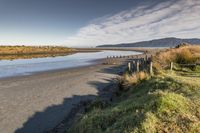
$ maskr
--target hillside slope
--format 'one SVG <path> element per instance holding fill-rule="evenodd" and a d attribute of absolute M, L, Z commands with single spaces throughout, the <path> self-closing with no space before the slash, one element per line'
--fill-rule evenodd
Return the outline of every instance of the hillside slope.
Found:
<path fill-rule="evenodd" d="M 172 38 L 164 38 L 162 39 L 158 39 L 149 41 L 145 41 L 133 43 L 116 44 L 110 45 L 102 45 L 96 47 L 174 47 L 182 43 L 196 44 L 200 44 L 200 39 L 188 39 Z"/>

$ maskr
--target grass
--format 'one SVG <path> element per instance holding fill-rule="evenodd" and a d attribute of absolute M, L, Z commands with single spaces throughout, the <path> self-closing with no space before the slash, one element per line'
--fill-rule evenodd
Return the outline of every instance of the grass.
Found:
<path fill-rule="evenodd" d="M 61 47 L 45 46 L 0 46 L 0 60 L 6 59 L 7 60 L 11 59 L 15 59 L 32 58 L 45 57 L 61 55 L 67 54 L 74 51 L 74 49 L 69 48 L 65 47 Z"/>
<path fill-rule="evenodd" d="M 160 52 L 155 55 L 153 59 L 155 69 L 168 69 L 169 67 L 170 62 L 172 62 L 180 64 L 194 64 L 200 61 L 200 46 L 192 45 L 187 45 L 185 46 L 181 46 L 177 48 L 169 49 L 168 50 L 164 52 Z"/>
<path fill-rule="evenodd" d="M 161 67 L 160 71 L 162 72 L 150 78 L 146 73 L 140 74 L 139 73 L 130 75 L 126 73 L 119 81 L 122 88 L 118 93 L 120 93 L 112 103 L 106 105 L 99 102 L 101 101 L 96 102 L 97 104 L 93 103 L 84 115 L 77 121 L 74 124 L 67 132 L 74 133 L 94 133 L 92 132 L 101 133 L 103 132 L 108 133 L 176 133 L 198 133 L 200 129 L 200 71 L 199 67 L 194 69 L 186 68 L 182 68 L 181 69 L 179 65 L 173 72 L 166 70 Z M 176 56 L 178 51 L 184 48 L 177 48 L 175 52 L 173 48 L 172 51 L 166 51 L 170 53 L 173 51 L 175 53 L 172 55 Z M 168 60 L 176 59 L 176 57 L 171 57 L 161 62 L 156 62 L 161 64 Z M 167 53 L 159 53 L 163 55 L 159 57 L 162 57 Z M 194 52 L 192 55 L 192 59 L 195 54 L 199 54 Z"/>

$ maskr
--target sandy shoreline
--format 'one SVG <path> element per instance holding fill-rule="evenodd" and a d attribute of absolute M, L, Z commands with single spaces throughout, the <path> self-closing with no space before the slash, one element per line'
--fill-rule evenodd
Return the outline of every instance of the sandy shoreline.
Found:
<path fill-rule="evenodd" d="M 0 132 L 5 133 L 10 133 L 14 132 L 19 133 L 38 133 L 46 131 L 53 128 L 65 118 L 73 107 L 77 105 L 81 101 L 93 99 L 101 93 L 102 89 L 111 84 L 114 80 L 119 72 L 122 71 L 122 67 L 116 67 L 119 65 L 103 65 L 101 61 L 93 65 L 76 68 L 72 68 L 60 70 L 56 70 L 44 72 L 36 73 L 32 75 L 24 76 L 11 77 L 0 79 Z"/>
<path fill-rule="evenodd" d="M 17 78 L 21 78 L 25 77 L 28 78 L 26 77 L 31 77 L 35 75 L 42 74 L 55 73 L 63 71 L 70 71 L 75 69 L 75 70 L 91 66 L 95 66 L 101 64 L 106 60 L 104 59 L 98 59 L 100 60 L 95 60 L 91 61 L 92 63 L 88 65 L 82 66 L 80 66 L 68 68 L 55 69 L 43 71 L 30 72 L 30 73 L 22 75 L 24 74 L 21 74 L 17 75 L 2 77 L 0 77 L 0 81 L 3 80 L 8 80 Z"/>

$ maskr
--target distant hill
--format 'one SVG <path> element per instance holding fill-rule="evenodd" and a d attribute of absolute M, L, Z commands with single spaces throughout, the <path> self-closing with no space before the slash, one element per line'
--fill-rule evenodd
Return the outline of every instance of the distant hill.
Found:
<path fill-rule="evenodd" d="M 164 38 L 162 39 L 158 39 L 149 41 L 145 41 L 133 43 L 129 43 L 117 44 L 113 45 L 115 44 L 102 45 L 96 47 L 174 47 L 182 43 L 196 44 L 200 44 L 200 39 L 192 38 L 194 39 L 188 39 L 172 38 Z"/>

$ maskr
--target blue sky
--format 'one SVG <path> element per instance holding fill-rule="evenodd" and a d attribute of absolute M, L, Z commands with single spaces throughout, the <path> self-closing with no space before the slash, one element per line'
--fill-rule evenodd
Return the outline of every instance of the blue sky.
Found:
<path fill-rule="evenodd" d="M 200 7 L 200 0 L 123 0 L 0 0 L 0 45 L 63 45 L 71 47 L 89 47 L 104 44 L 109 44 L 135 42 L 144 40 L 148 40 L 166 37 L 200 38 L 200 17 L 199 13 Z"/>

